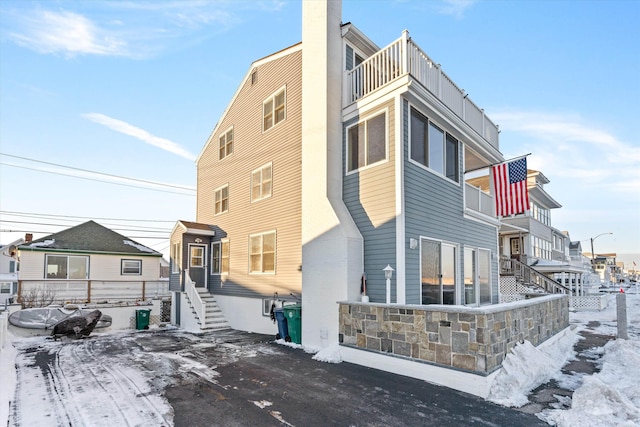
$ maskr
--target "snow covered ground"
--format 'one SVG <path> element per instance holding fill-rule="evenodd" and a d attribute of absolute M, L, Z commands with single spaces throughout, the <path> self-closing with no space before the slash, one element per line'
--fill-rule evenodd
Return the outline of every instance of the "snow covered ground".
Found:
<path fill-rule="evenodd" d="M 18 338 L 10 336 L 0 354 L 0 425 L 5 425 L 10 418 L 9 403 L 17 396 L 24 406 L 18 410 L 22 425 L 43 426 L 69 422 L 75 425 L 114 425 L 114 420 L 122 419 L 142 425 L 173 425 L 172 408 L 161 393 L 176 372 L 190 372 L 215 383 L 215 367 L 200 366 L 181 351 L 166 353 L 146 352 L 144 348 L 124 352 L 130 339 L 133 344 L 132 333 L 116 333 L 119 346 L 113 349 L 112 363 L 108 365 L 92 363 L 92 347 L 55 342 L 42 338 Z M 560 368 L 575 357 L 573 346 L 581 338 L 578 333 L 582 330 L 591 330 L 596 333 L 615 336 L 617 332 L 616 315 L 616 295 L 611 293 L 608 308 L 600 312 L 583 312 L 571 313 L 572 330 L 565 331 L 563 336 L 552 345 L 542 345 L 536 348 L 526 342 L 516 347 L 504 362 L 504 370 L 496 377 L 489 399 L 504 406 L 517 407 L 527 404 L 529 392 L 553 378 L 564 388 L 575 391 L 572 399 L 559 397 L 558 409 L 547 409 L 535 415 L 552 425 L 565 426 L 640 426 L 640 296 L 633 287 L 627 291 L 629 339 L 611 341 L 603 347 L 597 347 L 590 350 L 601 367 L 600 372 L 592 375 L 563 374 Z M 336 363 L 341 362 L 340 351 L 336 345 L 316 353 L 314 360 Z M 51 360 L 37 360 L 31 354 L 35 348 L 46 348 Z M 22 369 L 20 378 L 16 378 L 15 363 L 21 366 L 39 366 L 40 369 Z M 128 358 L 144 359 L 142 364 L 127 363 Z M 311 351 L 300 346 L 282 341 L 282 344 Z M 95 339 L 95 346 L 107 345 Z M 104 395 L 117 397 L 105 400 Z M 84 367 L 74 371 L 73 366 Z"/>

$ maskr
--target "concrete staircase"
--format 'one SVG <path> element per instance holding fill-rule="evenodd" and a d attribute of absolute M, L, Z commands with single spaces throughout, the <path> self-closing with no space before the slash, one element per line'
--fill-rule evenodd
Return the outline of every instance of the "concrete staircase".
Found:
<path fill-rule="evenodd" d="M 203 316 L 198 315 L 190 299 L 188 299 L 194 317 L 200 326 L 200 330 L 205 331 L 213 331 L 227 329 L 231 328 L 230 324 L 226 320 L 213 295 L 209 293 L 206 288 L 198 287 L 195 288 L 204 307 Z"/>

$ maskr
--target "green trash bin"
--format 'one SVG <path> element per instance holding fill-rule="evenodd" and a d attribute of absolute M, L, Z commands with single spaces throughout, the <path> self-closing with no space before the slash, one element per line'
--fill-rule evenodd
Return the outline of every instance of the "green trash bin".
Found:
<path fill-rule="evenodd" d="M 301 304 L 296 304 L 283 306 L 284 313 L 287 320 L 288 332 L 292 342 L 299 344 L 301 344 L 301 313 L 302 309 Z"/>
<path fill-rule="evenodd" d="M 149 323 L 151 310 L 149 309 L 140 309 L 136 310 L 136 329 L 139 330 L 149 329 Z"/>

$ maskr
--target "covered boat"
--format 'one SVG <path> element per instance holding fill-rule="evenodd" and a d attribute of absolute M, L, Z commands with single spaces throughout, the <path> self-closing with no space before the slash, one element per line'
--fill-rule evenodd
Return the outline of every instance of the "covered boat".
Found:
<path fill-rule="evenodd" d="M 83 317 L 95 311 L 81 308 L 76 308 L 70 309 L 59 306 L 48 306 L 48 307 L 24 309 L 15 312 L 10 315 L 8 320 L 11 325 L 21 328 L 32 329 L 40 329 L 49 330 L 62 321 L 75 317 Z M 112 322 L 111 316 L 103 314 L 99 311 L 100 315 L 94 328 L 105 328 L 111 326 Z"/>

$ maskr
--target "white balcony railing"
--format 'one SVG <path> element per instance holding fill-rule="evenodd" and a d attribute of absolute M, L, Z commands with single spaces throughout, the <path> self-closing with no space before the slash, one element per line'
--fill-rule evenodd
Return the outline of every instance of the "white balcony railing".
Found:
<path fill-rule="evenodd" d="M 431 60 L 408 36 L 406 29 L 400 38 L 368 58 L 356 67 L 346 72 L 346 95 L 345 104 L 348 105 L 375 91 L 385 85 L 404 75 L 409 74 L 427 89 L 496 149 L 499 148 L 499 129 L 467 95 L 464 90 L 460 89 L 441 69 L 440 65 Z"/>
<path fill-rule="evenodd" d="M 466 208 L 479 212 L 488 216 L 495 217 L 495 207 L 494 198 L 491 194 L 487 193 L 478 187 L 465 183 L 465 204 Z"/>

